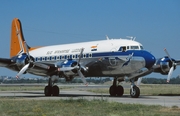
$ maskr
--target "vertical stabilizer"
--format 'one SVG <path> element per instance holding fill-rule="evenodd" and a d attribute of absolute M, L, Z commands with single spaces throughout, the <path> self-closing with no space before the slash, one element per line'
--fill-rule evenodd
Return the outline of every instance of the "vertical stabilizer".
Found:
<path fill-rule="evenodd" d="M 25 48 L 24 42 L 25 40 L 23 34 L 21 23 L 19 19 L 18 18 L 14 18 L 12 22 L 11 33 L 11 38 L 10 53 L 10 57 L 17 56 L 15 55 L 21 54 L 26 52 L 24 48 Z M 28 45 L 28 49 L 30 48 Z"/>

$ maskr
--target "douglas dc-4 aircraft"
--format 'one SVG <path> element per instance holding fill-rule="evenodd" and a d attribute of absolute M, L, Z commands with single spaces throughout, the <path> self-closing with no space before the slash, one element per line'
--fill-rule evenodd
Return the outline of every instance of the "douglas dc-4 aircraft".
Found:
<path fill-rule="evenodd" d="M 157 72 L 163 74 L 168 74 L 168 82 L 173 71 L 176 67 L 180 61 L 177 61 L 171 58 L 170 57 L 166 50 L 165 50 L 169 57 L 164 57 L 156 60 L 152 54 L 147 51 L 143 50 L 143 46 L 138 42 L 132 39 L 111 39 L 96 41 L 78 43 L 58 45 L 36 47 L 32 47 L 28 46 L 25 40 L 23 35 L 21 23 L 19 19 L 15 18 L 12 22 L 11 39 L 10 54 L 10 58 L 0 58 L 0 66 L 19 72 L 16 77 L 19 78 L 23 74 L 28 73 L 49 78 L 48 85 L 44 87 L 44 92 L 45 96 L 59 96 L 59 87 L 53 83 L 57 82 L 58 78 L 64 78 L 68 81 L 70 81 L 75 77 L 81 77 L 82 81 L 87 84 L 85 77 L 114 77 L 113 85 L 109 88 L 109 92 L 111 96 L 122 96 L 124 92 L 123 87 L 119 83 L 127 78 L 131 81 L 130 92 L 131 97 L 135 98 L 139 97 L 140 93 L 140 89 L 135 85 L 135 81 L 140 82 L 142 76 L 148 75 L 153 72 Z"/>

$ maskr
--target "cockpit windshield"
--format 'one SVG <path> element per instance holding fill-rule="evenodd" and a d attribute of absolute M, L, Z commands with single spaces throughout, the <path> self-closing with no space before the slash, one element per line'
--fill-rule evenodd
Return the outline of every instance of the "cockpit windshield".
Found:
<path fill-rule="evenodd" d="M 143 46 L 133 45 L 131 46 L 121 46 L 119 50 L 120 51 L 125 52 L 123 51 L 130 50 L 143 50 Z"/>
<path fill-rule="evenodd" d="M 130 46 L 131 51 L 132 50 L 139 49 L 139 46 Z"/>

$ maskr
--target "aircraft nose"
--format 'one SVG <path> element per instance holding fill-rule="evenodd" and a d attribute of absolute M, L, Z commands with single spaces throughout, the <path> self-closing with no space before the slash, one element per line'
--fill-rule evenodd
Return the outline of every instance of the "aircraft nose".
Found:
<path fill-rule="evenodd" d="M 150 68 L 153 66 L 156 61 L 156 58 L 150 53 L 146 51 L 145 60 L 146 64 L 145 67 L 149 69 Z"/>

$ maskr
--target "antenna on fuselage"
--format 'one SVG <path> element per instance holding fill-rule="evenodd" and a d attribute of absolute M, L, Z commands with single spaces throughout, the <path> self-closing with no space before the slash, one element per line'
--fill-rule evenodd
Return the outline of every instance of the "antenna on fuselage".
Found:
<path fill-rule="evenodd" d="M 129 38 L 134 41 L 136 38 L 136 37 L 131 36 L 127 36 L 125 37 Z"/>
<path fill-rule="evenodd" d="M 106 39 L 109 40 L 110 40 L 108 36 L 106 34 Z"/>

